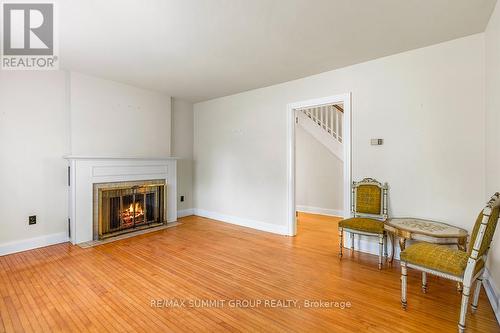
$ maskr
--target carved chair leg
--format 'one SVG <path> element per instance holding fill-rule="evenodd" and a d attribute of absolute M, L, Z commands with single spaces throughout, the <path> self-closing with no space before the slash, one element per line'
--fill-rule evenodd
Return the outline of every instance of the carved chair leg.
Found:
<path fill-rule="evenodd" d="M 477 311 L 479 297 L 482 281 L 483 280 L 482 275 L 477 279 L 476 283 L 471 306 L 471 312 L 474 313 Z"/>
<path fill-rule="evenodd" d="M 405 262 L 401 262 L 401 299 L 402 307 L 405 311 L 407 308 L 407 269 L 406 264 Z"/>
<path fill-rule="evenodd" d="M 351 232 L 350 236 L 351 242 L 351 250 L 354 251 L 354 233 Z"/>
<path fill-rule="evenodd" d="M 382 234 L 380 235 L 379 236 L 379 259 L 378 268 L 381 269 L 382 269 L 383 256 L 384 242 L 384 235 Z"/>
<path fill-rule="evenodd" d="M 426 272 L 422 272 L 422 292 L 425 293 L 427 292 L 427 274 Z"/>
<path fill-rule="evenodd" d="M 463 287 L 462 295 L 461 308 L 459 321 L 458 328 L 458 332 L 461 333 L 465 332 L 465 325 L 467 310 L 469 299 L 470 293 L 470 289 L 471 289 L 469 285 L 464 284 Z"/>
<path fill-rule="evenodd" d="M 343 228 L 340 227 L 339 230 L 339 258 L 342 259 L 343 253 Z"/>

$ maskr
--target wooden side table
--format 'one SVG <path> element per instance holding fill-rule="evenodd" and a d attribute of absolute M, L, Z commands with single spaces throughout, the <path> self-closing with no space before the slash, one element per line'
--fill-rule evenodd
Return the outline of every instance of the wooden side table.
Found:
<path fill-rule="evenodd" d="M 400 250 L 403 251 L 405 248 L 407 240 L 414 240 L 423 241 L 436 244 L 449 245 L 456 245 L 461 251 L 466 251 L 466 245 L 468 234 L 466 230 L 440 222 L 415 218 L 390 218 L 385 223 L 385 229 L 391 238 L 392 248 L 390 261 L 392 264 L 394 257 L 394 245 L 395 237 L 399 237 Z"/>

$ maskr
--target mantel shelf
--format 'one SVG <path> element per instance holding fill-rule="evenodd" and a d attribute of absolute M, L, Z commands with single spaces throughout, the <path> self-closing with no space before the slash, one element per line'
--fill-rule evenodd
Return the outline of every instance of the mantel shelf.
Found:
<path fill-rule="evenodd" d="M 66 155 L 62 158 L 69 160 L 161 160 L 177 160 L 180 158 L 176 157 L 144 157 L 122 156 L 95 156 L 75 155 Z"/>

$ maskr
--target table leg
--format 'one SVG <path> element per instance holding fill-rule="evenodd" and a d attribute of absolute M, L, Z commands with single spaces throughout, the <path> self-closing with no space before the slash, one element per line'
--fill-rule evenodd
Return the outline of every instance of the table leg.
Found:
<path fill-rule="evenodd" d="M 384 235 L 384 254 L 386 261 L 388 257 L 388 246 L 387 241 L 388 243 L 388 237 L 386 232 Z"/>
<path fill-rule="evenodd" d="M 465 237 L 463 238 L 459 238 L 457 242 L 457 246 L 459 250 L 466 252 L 467 250 L 467 238 Z M 462 293 L 463 287 L 462 283 L 458 282 L 457 285 L 457 291 Z"/>
<path fill-rule="evenodd" d="M 402 237 L 399 238 L 399 243 L 401 252 L 405 250 L 406 242 L 406 238 Z"/>
<path fill-rule="evenodd" d="M 391 243 L 391 254 L 389 262 L 392 264 L 394 259 L 395 245 L 395 237 L 394 233 L 390 232 L 389 235 Z"/>

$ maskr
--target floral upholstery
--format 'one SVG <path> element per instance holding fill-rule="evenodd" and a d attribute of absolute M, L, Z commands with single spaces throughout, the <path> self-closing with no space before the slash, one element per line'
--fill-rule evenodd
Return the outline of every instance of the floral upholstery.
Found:
<path fill-rule="evenodd" d="M 345 219 L 339 222 L 339 227 L 354 230 L 371 233 L 382 234 L 384 233 L 384 222 L 378 220 L 367 218 L 358 218 L 357 217 L 353 218 Z"/>
<path fill-rule="evenodd" d="M 492 240 L 493 235 L 495 231 L 499 215 L 499 205 L 492 210 L 488 221 L 486 229 L 480 248 L 479 252 L 478 257 L 480 257 L 485 254 L 489 247 Z M 475 223 L 471 237 L 470 241 L 469 250 L 469 256 L 472 250 L 483 218 L 483 212 L 481 211 Z"/>
<path fill-rule="evenodd" d="M 358 213 L 381 215 L 381 208 L 382 192 L 379 186 L 373 185 L 359 185 L 356 189 L 356 203 L 355 212 Z"/>
<path fill-rule="evenodd" d="M 462 276 L 465 270 L 469 256 L 468 253 L 460 250 L 451 248 L 441 245 L 422 242 L 411 245 L 401 252 L 400 256 L 401 260 L 405 262 L 441 272 L 451 274 L 457 276 Z M 480 270 L 484 265 L 484 263 L 481 259 L 476 266 L 476 272 Z"/>

